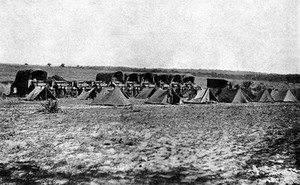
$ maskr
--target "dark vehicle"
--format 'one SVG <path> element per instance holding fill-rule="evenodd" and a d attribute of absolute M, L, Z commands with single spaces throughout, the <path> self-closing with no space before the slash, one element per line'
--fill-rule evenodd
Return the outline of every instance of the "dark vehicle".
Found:
<path fill-rule="evenodd" d="M 12 84 L 10 94 L 12 95 L 23 96 L 30 93 L 33 90 L 37 83 L 41 83 L 46 85 L 47 76 L 47 72 L 40 70 L 33 70 L 29 69 L 31 70 L 21 70 L 17 72 L 15 80 Z"/>

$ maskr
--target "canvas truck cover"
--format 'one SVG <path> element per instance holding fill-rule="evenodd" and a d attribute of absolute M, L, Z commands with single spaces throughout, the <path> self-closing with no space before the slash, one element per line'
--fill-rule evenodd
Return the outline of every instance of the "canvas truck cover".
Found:
<path fill-rule="evenodd" d="M 31 79 L 35 79 L 39 81 L 44 81 L 44 83 L 47 79 L 47 72 L 42 70 L 34 70 L 36 71 L 32 71 L 31 75 Z"/>
<path fill-rule="evenodd" d="M 122 71 L 118 71 L 114 73 L 112 77 L 116 79 L 116 81 L 123 83 L 124 83 L 124 75 Z"/>
<path fill-rule="evenodd" d="M 31 76 L 32 70 L 21 70 L 17 72 L 16 77 L 14 82 L 15 84 L 24 85 L 26 87 L 28 87 L 28 80 L 29 80 Z M 25 84 L 22 83 L 26 82 L 25 83 Z"/>
<path fill-rule="evenodd" d="M 195 81 L 195 77 L 191 75 L 187 75 L 182 78 L 182 82 L 185 83 L 191 82 L 193 85 Z"/>
<path fill-rule="evenodd" d="M 170 84 L 172 78 L 173 77 L 167 74 L 157 74 L 155 80 L 156 83 L 162 82 L 166 84 Z"/>
<path fill-rule="evenodd" d="M 227 80 L 223 79 L 207 79 L 207 87 L 210 88 L 225 88 L 227 86 L 228 82 Z"/>
<path fill-rule="evenodd" d="M 182 81 L 182 75 L 180 74 L 174 74 L 172 77 L 172 78 L 171 82 L 180 83 L 181 85 Z"/>
<path fill-rule="evenodd" d="M 148 82 L 154 84 L 155 83 L 154 76 L 156 76 L 152 73 L 148 73 L 150 72 L 141 74 L 140 75 L 141 82 Z"/>
<path fill-rule="evenodd" d="M 126 82 L 129 82 L 140 83 L 140 75 L 137 73 L 127 73 L 129 74 L 125 74 L 126 78 Z"/>
<path fill-rule="evenodd" d="M 10 94 L 14 93 L 14 88 L 18 89 L 17 90 L 17 94 L 21 96 L 25 95 L 30 93 L 33 89 L 30 89 L 29 79 L 35 79 L 41 81 L 46 81 L 47 75 L 48 74 L 44 71 L 40 70 L 32 71 L 34 70 L 21 70 L 17 72 L 15 80 L 12 84 L 11 86 L 11 90 Z"/>
<path fill-rule="evenodd" d="M 51 76 L 53 77 L 48 77 L 48 81 L 66 81 L 63 77 L 56 75 Z"/>
<path fill-rule="evenodd" d="M 115 73 L 112 72 L 101 72 L 97 74 L 96 77 L 96 81 L 100 81 L 105 83 L 107 84 L 111 82 L 113 74 Z"/>

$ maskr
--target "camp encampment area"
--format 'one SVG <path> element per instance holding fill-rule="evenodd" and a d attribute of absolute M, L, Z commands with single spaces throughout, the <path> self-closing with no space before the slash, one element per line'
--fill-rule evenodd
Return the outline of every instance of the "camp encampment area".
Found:
<path fill-rule="evenodd" d="M 59 68 L 62 72 L 57 75 L 47 71 L 50 77 L 38 83 L 35 79 L 43 79 L 47 76 L 40 70 L 20 70 L 14 78 L 3 82 L 0 87 L 0 169 L 0 184 L 248 184 L 299 184 L 299 142 L 300 138 L 299 125 L 300 118 L 299 87 L 275 83 L 272 87 L 267 83 L 245 81 L 228 84 L 228 79 L 203 79 L 186 74 L 157 73 L 110 71 L 95 71 L 96 80 L 74 80 L 62 74 L 71 74 Z M 66 96 L 74 89 L 78 91 L 78 96 Z"/>

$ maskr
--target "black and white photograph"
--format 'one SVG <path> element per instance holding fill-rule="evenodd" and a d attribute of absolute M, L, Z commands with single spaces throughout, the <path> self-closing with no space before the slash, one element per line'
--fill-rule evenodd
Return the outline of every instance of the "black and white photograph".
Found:
<path fill-rule="evenodd" d="M 300 0 L 0 0 L 0 185 L 74 185 L 140 185 L 194 185 L 300 185 Z"/>

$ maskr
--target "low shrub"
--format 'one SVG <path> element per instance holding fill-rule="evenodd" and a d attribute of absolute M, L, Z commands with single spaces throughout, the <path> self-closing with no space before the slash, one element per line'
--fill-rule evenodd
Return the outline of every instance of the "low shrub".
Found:
<path fill-rule="evenodd" d="M 55 101 L 51 99 L 49 100 L 45 103 L 42 103 L 42 104 L 43 107 L 42 112 L 47 113 L 55 113 L 59 112 L 60 109 L 58 107 L 58 101 Z"/>

